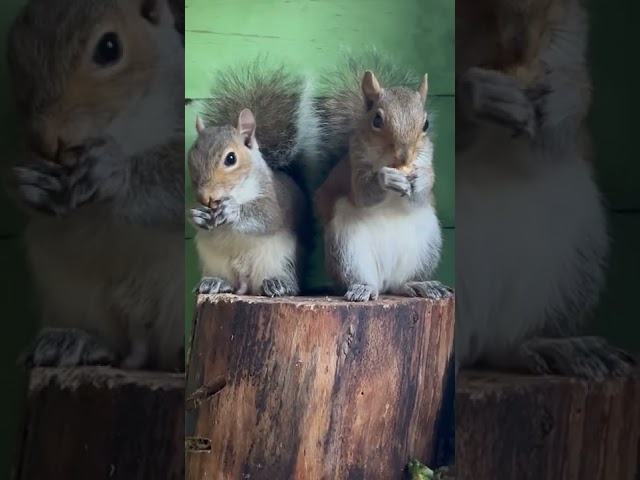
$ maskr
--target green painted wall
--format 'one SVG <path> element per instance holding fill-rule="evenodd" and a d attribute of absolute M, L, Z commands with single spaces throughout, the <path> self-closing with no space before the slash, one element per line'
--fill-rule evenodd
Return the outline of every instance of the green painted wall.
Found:
<path fill-rule="evenodd" d="M 205 99 L 210 89 L 210 72 L 251 58 L 257 54 L 268 52 L 270 60 L 285 63 L 302 72 L 319 73 L 339 60 L 339 50 L 344 47 L 356 50 L 372 45 L 394 55 L 399 65 L 418 73 L 429 73 L 429 105 L 434 117 L 432 123 L 435 134 L 436 197 L 440 219 L 444 227 L 445 246 L 441 265 L 437 275 L 442 282 L 454 285 L 454 248 L 455 244 L 454 197 L 454 2 L 447 0 L 397 0 L 393 2 L 381 0 L 365 0 L 312 2 L 305 0 L 186 0 L 186 97 L 190 99 Z M 193 230 L 187 225 L 186 235 L 188 259 L 185 284 L 192 289 L 200 277 L 192 244 Z M 187 149 L 195 137 L 194 120 L 196 106 L 188 106 L 185 117 Z M 192 295 L 187 301 L 187 328 L 190 328 L 194 300 Z M 193 198 L 188 185 L 187 202 L 191 203 Z"/>

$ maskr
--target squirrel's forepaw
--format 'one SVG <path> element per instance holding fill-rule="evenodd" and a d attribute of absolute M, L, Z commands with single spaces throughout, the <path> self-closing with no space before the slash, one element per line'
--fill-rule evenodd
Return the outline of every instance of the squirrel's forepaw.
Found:
<path fill-rule="evenodd" d="M 229 293 L 233 293 L 235 290 L 227 281 L 221 278 L 217 277 L 203 277 L 200 281 L 194 290 L 194 293 L 199 294 L 208 294 Z"/>
<path fill-rule="evenodd" d="M 13 168 L 9 188 L 13 191 L 15 196 L 29 208 L 45 214 L 54 215 L 61 215 L 67 213 L 69 209 L 66 192 L 67 184 L 63 168 L 56 164 L 42 160 L 32 165 Z"/>
<path fill-rule="evenodd" d="M 79 190 L 76 195 L 81 196 L 83 190 L 89 192 L 97 199 L 104 200 L 116 196 L 126 179 L 126 166 L 127 162 L 124 154 L 115 140 L 108 136 L 88 140 L 84 145 L 78 163 L 73 169 L 72 174 L 74 190 Z"/>
<path fill-rule="evenodd" d="M 350 302 L 361 302 L 372 301 L 377 299 L 379 295 L 379 291 L 374 287 L 370 285 L 364 284 L 352 284 L 348 289 L 345 295 L 344 294 L 344 299 Z"/>
<path fill-rule="evenodd" d="M 405 296 L 426 298 L 434 300 L 439 300 L 451 297 L 454 291 L 450 288 L 437 281 L 415 281 L 406 283 L 399 291 L 398 293 Z"/>
<path fill-rule="evenodd" d="M 212 230 L 214 227 L 214 214 L 213 210 L 207 207 L 202 206 L 190 209 L 189 214 L 189 219 L 192 224 L 196 227 L 205 230 Z"/>
<path fill-rule="evenodd" d="M 62 367 L 112 365 L 116 364 L 117 356 L 109 349 L 88 332 L 80 329 L 64 328 L 46 328 L 41 330 L 33 344 L 22 354 L 18 361 L 20 365 L 28 367 Z"/>
<path fill-rule="evenodd" d="M 411 187 L 411 193 L 412 195 L 427 191 L 432 187 L 433 183 L 433 176 L 421 169 L 419 169 L 414 172 L 408 175 L 408 179 Z"/>
<path fill-rule="evenodd" d="M 528 94 L 523 90 L 514 77 L 499 71 L 473 67 L 464 73 L 460 80 L 460 104 L 471 119 L 489 121 L 513 129 L 515 135 L 526 134 L 533 138 L 537 129 L 538 119 L 535 106 Z"/>
<path fill-rule="evenodd" d="M 389 167 L 383 167 L 379 172 L 378 177 L 381 187 L 386 190 L 399 193 L 404 196 L 409 196 L 411 193 L 412 187 L 410 182 L 406 175 L 397 169 Z"/>
<path fill-rule="evenodd" d="M 521 345 L 516 356 L 517 366 L 536 374 L 553 374 L 575 376 L 593 380 L 600 380 L 610 377 L 617 377 L 629 374 L 636 363 L 635 359 L 628 353 L 610 344 L 603 338 L 590 336 L 589 337 L 549 338 L 538 338 L 530 340 Z"/>
<path fill-rule="evenodd" d="M 229 197 L 225 197 L 218 202 L 217 206 L 213 208 L 213 225 L 216 227 L 221 225 L 234 223 L 239 218 L 239 209 L 237 204 L 233 198 Z"/>

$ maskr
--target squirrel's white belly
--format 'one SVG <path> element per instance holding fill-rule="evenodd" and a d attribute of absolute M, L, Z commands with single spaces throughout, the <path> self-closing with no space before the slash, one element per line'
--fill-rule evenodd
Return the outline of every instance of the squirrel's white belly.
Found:
<path fill-rule="evenodd" d="M 528 180 L 507 179 L 491 165 L 482 169 L 483 158 L 464 158 L 457 162 L 456 189 L 457 240 L 456 251 L 456 356 L 459 366 L 465 366 L 483 357 L 500 356 L 524 337 L 548 326 L 576 327 L 596 300 L 603 280 L 603 261 L 608 252 L 605 218 L 597 187 L 590 177 L 589 169 L 581 159 L 530 159 L 547 165 L 546 172 L 541 165 Z"/>
<path fill-rule="evenodd" d="M 62 220 L 56 219 L 33 220 L 27 228 L 26 237 L 28 255 L 34 279 L 42 297 L 43 323 L 48 326 L 86 329 L 97 333 L 116 350 L 126 355 L 131 342 L 144 344 L 157 354 L 162 368 L 173 368 L 184 343 L 183 305 L 184 284 L 176 279 L 176 273 L 184 269 L 184 252 L 178 241 L 184 236 L 182 232 L 164 234 L 131 228 L 125 231 L 123 227 L 110 224 L 97 215 L 102 221 L 93 220 L 90 211 L 87 216 L 79 215 Z"/>
<path fill-rule="evenodd" d="M 296 263 L 297 249 L 297 243 L 294 234 L 284 230 L 271 235 L 245 235 L 234 232 L 230 229 L 221 229 L 208 232 L 197 232 L 195 240 L 202 267 L 203 276 L 222 278 L 238 289 L 242 281 L 247 281 L 249 286 L 249 294 L 256 295 L 260 294 L 261 283 L 264 279 L 277 277 L 289 279 L 294 273 L 290 266 Z"/>
<path fill-rule="evenodd" d="M 347 199 L 339 199 L 336 204 L 334 217 L 329 224 L 338 258 L 344 271 L 353 272 L 360 281 L 374 286 L 382 293 L 399 289 L 407 282 L 419 278 L 424 280 L 433 273 L 439 260 L 442 241 L 440 226 L 434 210 L 431 206 L 417 207 L 410 207 L 405 199 L 392 198 L 380 205 L 370 208 L 355 208 Z"/>

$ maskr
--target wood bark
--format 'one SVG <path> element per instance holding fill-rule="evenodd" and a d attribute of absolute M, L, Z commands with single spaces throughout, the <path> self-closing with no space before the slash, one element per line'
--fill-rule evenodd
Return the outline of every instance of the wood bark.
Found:
<path fill-rule="evenodd" d="M 640 431 L 640 370 L 629 377 L 596 382 L 557 376 L 523 376 L 490 372 L 468 371 L 459 373 L 456 386 L 456 480 L 501 479 L 534 480 L 636 480 L 640 477 L 639 461 Z"/>
<path fill-rule="evenodd" d="M 187 480 L 225 480 L 230 479 L 273 480 L 400 479 L 409 460 L 416 458 L 427 464 L 432 460 L 447 368 L 451 368 L 454 327 L 454 299 L 433 302 L 423 299 L 388 297 L 358 305 L 334 298 L 309 298 L 275 299 L 218 295 L 199 296 L 187 371 L 187 428 L 188 444 L 186 458 Z"/>
<path fill-rule="evenodd" d="M 184 374 L 141 372 L 126 372 L 105 367 L 82 367 L 66 369 L 37 368 L 31 371 L 28 387 L 24 425 L 19 453 L 13 474 L 15 480 L 102 480 L 184 480 Z"/>

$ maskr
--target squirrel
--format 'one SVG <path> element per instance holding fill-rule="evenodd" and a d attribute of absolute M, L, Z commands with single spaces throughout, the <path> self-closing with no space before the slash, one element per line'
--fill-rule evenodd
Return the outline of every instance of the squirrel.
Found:
<path fill-rule="evenodd" d="M 130 369 L 184 370 L 184 286 L 178 274 L 184 270 L 184 53 L 180 20 L 172 14 L 173 0 L 78 0 L 64 1 L 30 0 L 22 9 L 10 28 L 8 43 L 9 74 L 27 140 L 8 176 L 8 191 L 30 217 L 25 233 L 28 260 L 36 290 L 40 293 L 42 330 L 20 360 L 30 366 L 112 365 Z"/>
<path fill-rule="evenodd" d="M 427 73 L 419 80 L 396 67 L 377 51 L 358 57 L 349 54 L 345 64 L 326 76 L 324 90 L 328 92 L 317 104 L 322 127 L 320 158 L 311 177 L 329 173 L 314 193 L 315 211 L 323 229 L 326 267 L 337 286 L 342 290 L 347 301 L 360 302 L 375 300 L 380 294 L 389 293 L 438 299 L 451 296 L 452 290 L 431 278 L 440 258 L 442 236 L 432 191 L 435 178 L 432 161 L 433 145 L 430 135 L 430 119 L 425 108 L 428 86 Z"/>
<path fill-rule="evenodd" d="M 604 285 L 606 265 L 610 248 L 604 202 L 594 177 L 586 120 L 592 90 L 585 57 L 588 30 L 586 11 L 579 0 L 549 0 L 545 2 L 516 2 L 512 0 L 494 0 L 488 9 L 471 0 L 462 0 L 456 3 L 456 211 L 457 222 L 456 275 L 458 279 L 455 350 L 458 369 L 480 364 L 540 374 L 565 374 L 595 379 L 627 373 L 634 361 L 628 354 L 596 336 L 582 336 L 584 321 L 593 310 Z"/>
<path fill-rule="evenodd" d="M 195 196 L 199 205 L 189 211 L 189 219 L 197 230 L 195 241 L 204 275 L 194 292 L 204 294 L 227 293 L 275 296 L 291 296 L 300 294 L 303 254 L 306 249 L 309 232 L 305 231 L 310 208 L 301 186 L 296 183 L 294 172 L 301 155 L 310 153 L 316 148 L 318 125 L 313 113 L 310 86 L 303 77 L 286 72 L 283 67 L 267 69 L 260 58 L 248 65 L 219 72 L 216 76 L 211 96 L 204 104 L 201 117 L 196 118 L 197 138 L 189 152 L 188 165 Z"/>

